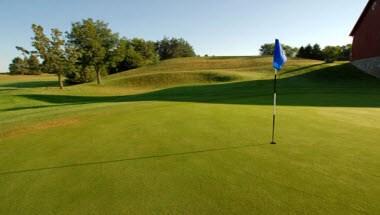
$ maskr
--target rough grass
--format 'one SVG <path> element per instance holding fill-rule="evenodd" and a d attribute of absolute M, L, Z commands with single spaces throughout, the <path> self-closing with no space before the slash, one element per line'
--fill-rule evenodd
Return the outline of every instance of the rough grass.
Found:
<path fill-rule="evenodd" d="M 272 72 L 269 58 L 235 57 L 177 59 L 107 77 L 102 87 L 89 84 L 68 87 L 62 91 L 51 85 L 57 78 L 53 76 L 0 78 L 0 214 L 379 214 L 380 188 L 380 144 L 380 81 L 358 71 L 347 63 L 327 64 L 316 61 L 291 59 L 280 76 L 277 138 L 279 145 L 269 145 L 271 134 Z"/>
<path fill-rule="evenodd" d="M 242 77 L 235 74 L 231 74 L 219 72 L 159 72 L 157 73 L 141 74 L 137 75 L 108 80 L 104 83 L 107 86 L 126 87 L 135 88 L 141 88 L 145 89 L 160 88 L 171 86 L 175 86 L 187 84 L 214 83 L 235 81 L 243 79 Z"/>

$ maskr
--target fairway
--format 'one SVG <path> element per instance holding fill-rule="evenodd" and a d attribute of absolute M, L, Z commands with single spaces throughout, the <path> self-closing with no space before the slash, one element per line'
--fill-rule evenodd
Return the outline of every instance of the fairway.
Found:
<path fill-rule="evenodd" d="M 362 73 L 346 62 L 326 64 L 321 61 L 290 59 L 280 76 L 278 83 L 278 104 L 277 145 L 271 145 L 273 72 L 270 57 L 195 57 L 169 60 L 106 77 L 101 87 L 91 83 L 66 87 L 63 91 L 57 87 L 56 76 L 49 75 L 33 76 L 14 76 L 0 75 L 0 214 L 380 214 L 380 80 Z"/>

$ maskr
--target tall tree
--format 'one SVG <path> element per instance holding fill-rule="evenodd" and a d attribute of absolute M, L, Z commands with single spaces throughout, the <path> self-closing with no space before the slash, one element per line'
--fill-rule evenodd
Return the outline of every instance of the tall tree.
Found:
<path fill-rule="evenodd" d="M 305 47 L 304 51 L 304 55 L 303 58 L 312 59 L 312 57 L 313 47 L 309 44 Z"/>
<path fill-rule="evenodd" d="M 305 55 L 305 48 L 302 46 L 301 46 L 298 51 L 296 56 L 299 58 L 303 58 Z"/>
<path fill-rule="evenodd" d="M 66 43 L 65 46 L 65 53 L 64 51 L 65 57 L 65 61 L 64 70 L 65 76 L 69 79 L 67 80 L 75 84 L 75 81 L 79 79 L 78 74 L 79 69 L 78 60 L 81 54 L 81 52 L 75 47 L 74 47 L 68 43 Z"/>
<path fill-rule="evenodd" d="M 41 72 L 41 67 L 38 57 L 37 58 L 36 54 L 32 53 L 27 60 L 27 62 L 28 70 L 29 74 L 34 75 L 40 74 Z"/>
<path fill-rule="evenodd" d="M 57 29 L 52 29 L 51 32 L 50 38 L 44 34 L 44 30 L 42 26 L 33 24 L 32 28 L 35 35 L 32 39 L 33 40 L 32 44 L 38 52 L 39 56 L 43 59 L 43 67 L 44 71 L 55 74 L 57 74 L 58 78 L 59 87 L 63 90 L 63 79 L 68 67 L 72 60 L 68 54 L 65 48 L 65 41 L 62 36 L 62 32 Z"/>
<path fill-rule="evenodd" d="M 315 44 L 315 46 L 314 44 L 311 50 L 310 57 L 312 59 L 319 60 L 323 60 L 323 53 L 319 44 Z"/>
<path fill-rule="evenodd" d="M 16 48 L 19 52 L 20 51 L 24 58 L 28 58 L 29 54 L 30 56 L 30 51 L 29 51 L 26 49 L 20 46 L 16 46 Z"/>
<path fill-rule="evenodd" d="M 69 44 L 76 48 L 78 50 L 80 50 L 79 64 L 82 66 L 82 81 L 86 82 L 90 81 L 87 74 L 85 74 L 92 70 L 88 68 L 94 68 L 96 75 L 97 83 L 100 84 L 101 82 L 101 72 L 107 70 L 109 65 L 108 62 L 112 57 L 113 51 L 117 48 L 118 38 L 118 34 L 113 33 L 111 29 L 109 28 L 107 23 L 97 20 L 96 22 L 92 19 L 86 19 L 79 22 L 73 23 L 71 31 L 67 35 Z"/>

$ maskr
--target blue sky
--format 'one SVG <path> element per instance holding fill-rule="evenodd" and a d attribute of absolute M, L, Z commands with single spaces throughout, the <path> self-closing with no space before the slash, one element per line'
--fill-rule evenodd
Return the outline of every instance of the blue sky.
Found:
<path fill-rule="evenodd" d="M 8 65 L 13 57 L 19 55 L 15 48 L 16 44 L 30 49 L 31 27 L 32 23 L 43 25 L 46 29 L 56 27 L 64 31 L 69 30 L 71 23 L 89 17 L 106 21 L 115 32 L 119 32 L 121 36 L 132 37 L 140 37 L 152 40 L 158 40 L 165 36 L 183 37 L 191 43 L 198 54 L 221 55 L 257 55 L 260 45 L 278 38 L 284 43 L 294 46 L 298 46 L 310 43 L 318 43 L 322 45 L 341 45 L 350 43 L 351 39 L 348 35 L 368 0 L 215 0 L 75 0 L 0 0 L 0 71 L 7 71 Z"/>

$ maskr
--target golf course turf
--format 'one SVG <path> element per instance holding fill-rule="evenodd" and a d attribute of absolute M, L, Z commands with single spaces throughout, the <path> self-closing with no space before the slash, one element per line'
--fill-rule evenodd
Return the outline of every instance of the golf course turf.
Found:
<path fill-rule="evenodd" d="M 101 86 L 91 83 L 66 87 L 62 90 L 58 89 L 55 75 L 17 76 L 0 75 L 0 214 L 380 214 L 380 80 L 362 73 L 346 62 L 328 64 L 318 61 L 291 58 L 278 79 L 278 104 L 277 145 L 271 145 L 273 71 L 270 57 L 221 57 L 197 58 L 171 59 L 154 65 L 105 77 Z"/>

